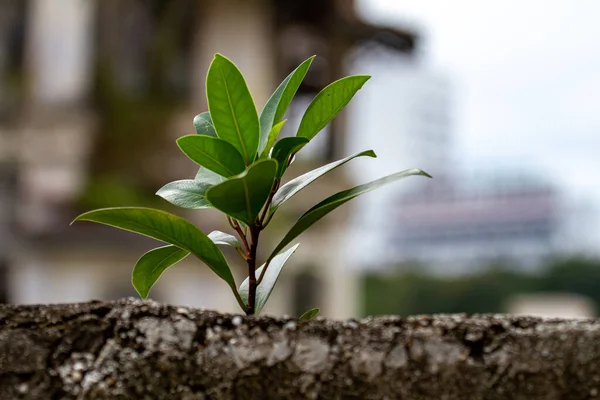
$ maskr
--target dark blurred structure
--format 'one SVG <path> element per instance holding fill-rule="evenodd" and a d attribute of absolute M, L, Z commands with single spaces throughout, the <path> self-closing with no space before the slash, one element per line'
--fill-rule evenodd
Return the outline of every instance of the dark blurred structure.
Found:
<path fill-rule="evenodd" d="M 375 42 L 396 52 L 412 54 L 416 46 L 416 34 L 405 30 L 366 24 L 356 14 L 353 1 L 211 0 L 59 0 L 0 1 L 0 187 L 9 187 L 0 198 L 0 240 L 15 235 L 13 244 L 0 248 L 0 300 L 25 303 L 82 300 L 133 294 L 128 278 L 135 259 L 153 242 L 129 234 L 90 224 L 67 225 L 79 211 L 95 207 L 122 205 L 166 205 L 151 195 L 165 182 L 193 175 L 195 167 L 178 152 L 173 139 L 192 131 L 192 116 L 206 109 L 204 81 L 207 68 L 215 52 L 223 53 L 234 61 L 244 73 L 259 108 L 278 84 L 299 62 L 314 54 L 318 56 L 300 90 L 299 103 L 291 108 L 292 119 L 300 113 L 304 103 L 327 84 L 345 74 L 344 56 L 357 46 Z M 298 265 L 317 265 L 321 306 L 327 315 L 346 316 L 355 314 L 357 308 L 356 275 L 344 272 L 344 260 L 329 249 L 342 243 L 338 233 L 345 217 L 342 212 L 303 237 Z M 154 297 L 175 303 L 201 305 L 230 311 L 236 308 L 230 294 L 208 270 L 190 260 L 169 271 L 153 292 Z M 338 117 L 328 131 L 325 149 L 315 159 L 294 163 L 295 168 L 341 156 L 344 139 L 343 119 Z M 337 187 L 347 187 L 348 179 L 338 172 L 319 182 L 310 196 L 298 199 L 297 206 L 311 205 Z M 282 278 L 281 289 L 274 296 L 272 312 L 294 311 L 291 279 Z M 223 226 L 211 213 L 189 216 L 207 230 Z M 236 270 L 238 280 L 245 272 Z"/>

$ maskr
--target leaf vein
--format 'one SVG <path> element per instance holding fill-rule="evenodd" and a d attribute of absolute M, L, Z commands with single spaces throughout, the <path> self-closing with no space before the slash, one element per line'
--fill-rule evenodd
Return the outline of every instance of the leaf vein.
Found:
<path fill-rule="evenodd" d="M 245 161 L 249 163 L 249 158 L 247 150 L 237 121 L 237 117 L 233 106 L 230 92 L 228 87 L 227 82 L 223 73 L 222 68 L 218 68 L 221 75 L 224 85 L 230 110 L 233 117 L 236 132 L 241 146 L 244 153 Z"/>

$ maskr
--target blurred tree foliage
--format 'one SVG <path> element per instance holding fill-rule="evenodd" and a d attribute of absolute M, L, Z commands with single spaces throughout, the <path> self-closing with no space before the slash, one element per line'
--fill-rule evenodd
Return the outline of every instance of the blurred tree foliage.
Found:
<path fill-rule="evenodd" d="M 162 177 L 156 176 L 155 170 L 150 164 L 156 162 L 154 155 L 163 150 L 169 124 L 175 112 L 189 101 L 191 90 L 190 86 L 193 31 L 197 6 L 193 0 L 151 0 L 147 1 L 127 0 L 107 0 L 98 3 L 98 30 L 96 34 L 93 98 L 92 105 L 100 123 L 90 167 L 90 181 L 80 200 L 82 208 L 104 207 L 131 204 L 150 206 L 161 204 L 153 194 L 163 182 Z"/>
<path fill-rule="evenodd" d="M 568 292 L 588 296 L 595 304 L 596 308 L 600 310 L 600 260 L 577 256 L 576 257 L 558 258 L 551 261 L 544 267 L 533 273 L 522 272 L 509 263 L 496 263 L 476 273 L 453 277 L 436 276 L 423 271 L 419 266 L 402 266 L 382 274 L 369 274 L 363 279 L 364 295 L 363 314 L 368 315 L 395 314 L 400 315 L 465 312 L 470 313 L 486 313 L 505 312 L 504 306 L 509 297 L 517 294 L 541 292 Z"/>

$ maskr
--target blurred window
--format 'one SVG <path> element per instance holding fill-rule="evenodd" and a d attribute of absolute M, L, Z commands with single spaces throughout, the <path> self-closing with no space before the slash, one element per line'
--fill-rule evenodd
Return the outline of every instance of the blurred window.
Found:
<path fill-rule="evenodd" d="M 8 266 L 6 261 L 0 259 L 0 303 L 7 303 L 9 299 L 8 298 Z"/>
<path fill-rule="evenodd" d="M 22 88 L 24 48 L 26 7 L 26 1 L 0 1 L 0 122 L 7 119 L 18 105 L 22 94 L 21 88 Z"/>
<path fill-rule="evenodd" d="M 295 316 L 299 316 L 310 309 L 316 307 L 318 307 L 321 301 L 321 295 L 322 285 L 320 279 L 314 273 L 306 269 L 295 276 L 293 284 L 293 296 L 292 311 Z"/>
<path fill-rule="evenodd" d="M 0 303 L 7 303 L 9 300 L 8 289 L 8 263 L 9 251 L 11 246 L 12 236 L 12 232 L 14 225 L 14 208 L 16 188 L 16 168 L 12 165 L 8 163 L 2 163 L 0 159 Z"/>
<path fill-rule="evenodd" d="M 189 84 L 191 73 L 191 56 L 197 21 L 195 20 L 197 4 L 194 0 L 181 0 L 177 1 L 161 0 L 135 1 L 133 0 L 99 1 L 100 14 L 99 35 L 100 69 L 101 79 L 112 79 L 117 89 L 129 95 L 153 94 L 162 97 L 187 97 L 191 89 Z"/>
<path fill-rule="evenodd" d="M 12 165 L 0 162 L 0 260 L 4 258 L 7 251 L 8 251 L 7 244 L 9 240 L 9 235 L 14 223 L 14 216 L 15 212 L 14 208 L 16 188 L 16 169 Z"/>

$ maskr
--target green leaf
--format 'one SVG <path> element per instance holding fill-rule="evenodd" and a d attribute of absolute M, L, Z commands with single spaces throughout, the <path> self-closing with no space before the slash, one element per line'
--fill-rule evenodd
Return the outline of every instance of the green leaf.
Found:
<path fill-rule="evenodd" d="M 355 94 L 364 84 L 371 77 L 367 75 L 356 75 L 343 78 L 332 83 L 326 87 L 316 96 L 308 107 L 302 119 L 296 136 L 301 137 L 305 137 L 310 140 L 330 122 L 349 102 Z"/>
<path fill-rule="evenodd" d="M 223 182 L 225 178 L 203 167 L 200 167 L 194 179 L 195 181 L 212 185 L 217 184 Z"/>
<path fill-rule="evenodd" d="M 162 247 L 156 248 L 145 253 L 137 262 L 132 273 L 132 284 L 142 299 L 147 299 L 150 290 L 165 270 L 183 259 L 191 253 L 172 245 L 168 245 Z"/>
<path fill-rule="evenodd" d="M 241 154 L 248 166 L 255 159 L 259 143 L 260 129 L 258 116 L 255 105 L 245 81 L 239 69 L 228 59 L 217 53 L 209 68 L 206 84 L 207 97 L 209 111 L 218 137 L 233 145 Z"/>
<path fill-rule="evenodd" d="M 309 141 L 309 140 L 305 138 L 295 137 L 287 137 L 278 141 L 275 145 L 271 154 L 271 158 L 277 160 L 278 164 L 277 179 L 281 178 L 287 168 L 290 156 L 291 156 L 304 147 Z"/>
<path fill-rule="evenodd" d="M 193 121 L 197 134 L 206 135 L 214 137 L 217 137 L 216 132 L 213 125 L 210 114 L 209 112 L 204 112 L 199 114 L 195 117 Z"/>
<path fill-rule="evenodd" d="M 197 134 L 206 135 L 216 137 L 216 132 L 212 123 L 211 117 L 209 112 L 205 112 L 198 115 L 194 118 L 194 123 L 196 130 Z M 223 177 L 201 166 L 198 171 L 194 179 L 196 181 L 212 185 L 222 182 L 224 179 Z"/>
<path fill-rule="evenodd" d="M 296 244 L 289 249 L 274 257 L 269 263 L 266 271 L 260 284 L 257 286 L 255 302 L 255 315 L 258 315 L 266 303 L 275 285 L 284 265 L 290 257 L 296 250 L 300 244 Z M 240 286 L 239 291 L 240 296 L 245 304 L 248 304 L 249 278 L 246 278 Z M 263 265 L 255 271 L 257 279 L 260 276 L 266 264 Z"/>
<path fill-rule="evenodd" d="M 230 234 L 225 233 L 221 231 L 216 230 L 208 234 L 208 236 L 215 244 L 220 245 L 228 245 L 233 247 L 240 250 L 241 246 L 239 240 L 234 236 Z"/>
<path fill-rule="evenodd" d="M 148 208 L 136 207 L 123 207 L 121 208 L 108 208 L 91 211 L 80 215 L 73 221 L 89 221 L 104 224 L 150 237 L 173 245 L 190 252 L 202 261 L 235 290 L 235 281 L 225 258 L 220 250 L 204 233 L 191 223 L 181 217 L 162 211 Z"/>
<path fill-rule="evenodd" d="M 325 165 L 295 178 L 279 188 L 277 192 L 274 196 L 270 206 L 269 213 L 271 215 L 285 202 L 301 190 L 320 177 L 330 171 L 357 157 L 366 156 L 376 158 L 376 154 L 371 150 L 367 150 Z"/>
<path fill-rule="evenodd" d="M 307 322 L 313 319 L 317 316 L 320 311 L 320 309 L 318 308 L 313 308 L 303 313 L 299 318 L 299 320 L 302 321 Z"/>
<path fill-rule="evenodd" d="M 224 140 L 204 135 L 187 135 L 178 139 L 177 143 L 180 148 L 191 160 L 204 167 L 224 177 L 230 177 L 238 174 L 244 171 L 246 166 L 244 160 L 236 148 Z"/>
<path fill-rule="evenodd" d="M 206 198 L 206 191 L 213 185 L 193 180 L 179 180 L 167 184 L 157 191 L 156 194 L 172 204 L 183 208 L 194 209 L 213 208 Z"/>
<path fill-rule="evenodd" d="M 293 240 L 312 225 L 329 213 L 345 203 L 360 195 L 390 183 L 409 176 L 418 175 L 432 177 L 419 169 L 410 169 L 384 177 L 366 184 L 360 185 L 350 189 L 336 193 L 317 204 L 303 214 L 272 252 L 267 261 L 273 257 Z"/>
<path fill-rule="evenodd" d="M 282 119 L 285 113 L 303 80 L 315 56 L 312 56 L 301 64 L 285 78 L 266 103 L 260 115 L 260 126 L 261 130 L 260 135 L 259 153 L 262 153 L 267 146 L 269 134 L 274 126 Z"/>
<path fill-rule="evenodd" d="M 288 120 L 284 120 L 274 125 L 269 134 L 268 142 L 266 146 L 260 155 L 260 158 L 264 158 L 268 157 L 269 153 L 275 142 L 281 130 L 287 121 Z"/>
<path fill-rule="evenodd" d="M 266 201 L 269 195 L 273 185 L 277 168 L 277 161 L 270 159 L 265 159 L 257 162 L 252 165 L 243 173 L 233 178 L 231 178 L 209 189 L 206 195 L 208 200 L 213 206 L 228 215 L 248 225 L 253 224 Z"/>

